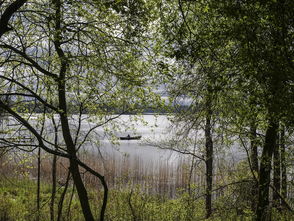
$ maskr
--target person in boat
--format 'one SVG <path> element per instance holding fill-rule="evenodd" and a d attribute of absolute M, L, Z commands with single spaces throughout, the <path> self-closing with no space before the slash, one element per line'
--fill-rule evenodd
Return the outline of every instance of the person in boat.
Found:
<path fill-rule="evenodd" d="M 130 139 L 130 135 L 128 133 L 127 138 Z"/>

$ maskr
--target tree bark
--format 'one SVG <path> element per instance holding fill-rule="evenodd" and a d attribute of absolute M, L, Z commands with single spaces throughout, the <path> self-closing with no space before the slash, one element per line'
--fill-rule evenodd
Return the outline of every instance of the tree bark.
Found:
<path fill-rule="evenodd" d="M 57 156 L 55 155 L 53 155 L 52 168 L 52 188 L 51 192 L 50 209 L 50 221 L 54 221 L 55 219 L 55 214 L 54 209 L 56 193 L 56 172 L 57 166 L 56 168 Z"/>
<path fill-rule="evenodd" d="M 251 158 L 252 169 L 257 175 L 258 173 L 259 168 L 258 161 L 258 154 L 257 137 L 257 132 L 256 134 L 257 127 L 255 123 L 252 123 L 250 127 L 250 140 Z"/>
<path fill-rule="evenodd" d="M 251 161 L 250 159 L 252 171 L 254 174 L 251 190 L 252 199 L 251 203 L 251 207 L 254 212 L 256 209 L 257 200 L 258 190 L 258 181 L 254 178 L 257 178 L 259 169 L 258 160 L 258 155 L 257 136 L 257 132 L 256 134 L 257 127 L 255 122 L 252 122 L 250 126 L 250 136 L 249 134 L 250 142 L 250 155 Z"/>
<path fill-rule="evenodd" d="M 285 138 L 285 129 L 283 125 L 281 131 L 280 136 L 280 140 L 281 162 L 281 196 L 285 199 L 287 199 L 287 176 L 286 161 L 286 157 Z M 283 207 L 286 207 L 283 204 L 282 202 Z"/>
<path fill-rule="evenodd" d="M 40 189 L 41 173 L 41 147 L 38 148 L 37 166 L 37 203 L 36 201 L 37 205 L 37 215 L 36 220 L 39 221 L 40 219 L 40 200 L 41 202 L 40 195 Z"/>
<path fill-rule="evenodd" d="M 15 12 L 27 2 L 27 0 L 17 0 L 13 2 L 6 8 L 6 9 L 1 16 L 0 21 L 0 38 L 7 32 L 13 29 L 10 27 L 9 26 L 9 21 L 12 17 Z M 0 6 L 2 6 L 2 1 Z"/>
<path fill-rule="evenodd" d="M 276 121 L 272 115 L 269 120 L 269 123 L 267 128 L 265 137 L 265 141 L 261 158 L 260 169 L 259 174 L 258 197 L 258 202 L 256 212 L 256 220 L 259 221 L 266 221 L 270 220 L 269 201 L 269 191 L 270 181 L 271 165 L 272 157 L 274 150 L 276 146 L 276 140 L 278 128 L 278 123 L 277 125 Z"/>
<path fill-rule="evenodd" d="M 90 208 L 89 200 L 87 192 L 80 173 L 78 164 L 75 159 L 78 159 L 76 149 L 70 132 L 71 132 L 69 125 L 68 118 L 66 96 L 66 74 L 68 65 L 68 61 L 61 47 L 61 31 L 62 33 L 61 24 L 61 8 L 62 4 L 60 0 L 52 0 L 55 8 L 55 21 L 54 46 L 59 58 L 60 62 L 60 68 L 58 80 L 58 89 L 59 109 L 61 110 L 60 114 L 62 133 L 66 146 L 68 154 L 71 156 L 70 160 L 70 165 L 69 169 L 72 175 L 74 183 L 75 184 L 82 210 L 85 220 L 90 221 L 94 221 L 94 218 Z"/>
<path fill-rule="evenodd" d="M 65 72 L 64 74 L 62 70 L 61 71 L 60 79 L 58 83 L 59 97 L 59 107 L 62 112 L 60 115 L 62 131 L 63 136 L 67 149 L 68 154 L 71 155 L 70 163 L 70 167 L 69 169 L 72 175 L 74 183 L 76 187 L 83 213 L 85 220 L 90 221 L 94 221 L 94 218 L 91 211 L 87 191 L 82 180 L 81 174 L 80 173 L 78 164 L 75 159 L 78 159 L 75 147 L 70 131 L 67 115 L 66 99 L 65 90 Z"/>
<path fill-rule="evenodd" d="M 273 191 L 273 206 L 277 208 L 280 208 L 280 198 L 278 194 L 280 193 L 281 183 L 281 169 L 280 162 L 281 164 L 280 155 L 280 147 L 279 142 L 276 142 L 276 146 L 274 150 L 273 157 L 273 185 L 276 191 Z M 278 135 L 277 133 L 277 141 L 279 141 Z"/>
<path fill-rule="evenodd" d="M 51 193 L 50 210 L 50 221 L 54 221 L 55 219 L 55 212 L 54 207 L 55 203 L 56 191 L 56 183 L 57 179 L 56 175 L 57 171 L 57 156 L 55 155 L 53 155 L 52 168 L 52 188 Z M 52 122 L 54 126 L 55 136 L 54 141 L 55 149 L 58 150 L 58 129 L 54 119 L 54 117 L 52 117 Z"/>
<path fill-rule="evenodd" d="M 73 198 L 75 191 L 75 190 L 74 186 L 73 186 L 70 197 L 67 211 L 67 215 L 66 216 L 68 221 L 71 221 L 70 213 L 72 204 Z"/>
<path fill-rule="evenodd" d="M 211 100 L 209 97 L 208 100 L 206 104 L 206 112 L 205 133 L 205 137 L 206 157 L 205 163 L 206 167 L 206 218 L 210 217 L 212 213 L 212 188 L 213 168 L 213 144 L 211 131 L 212 129 L 211 121 L 212 115 L 211 104 Z"/>
<path fill-rule="evenodd" d="M 69 170 L 66 178 L 66 181 L 64 185 L 64 189 L 62 193 L 61 194 L 58 205 L 57 220 L 57 221 L 61 221 L 62 219 L 62 215 L 63 205 L 66 193 L 67 193 L 67 191 L 69 184 L 70 178 L 70 174 L 71 174 Z"/>

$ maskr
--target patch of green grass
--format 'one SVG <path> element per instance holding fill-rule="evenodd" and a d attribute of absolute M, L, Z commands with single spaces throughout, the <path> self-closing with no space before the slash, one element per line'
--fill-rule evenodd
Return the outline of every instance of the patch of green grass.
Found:
<path fill-rule="evenodd" d="M 203 199 L 194 200 L 184 190 L 173 199 L 157 195 L 150 195 L 140 192 L 139 187 L 132 190 L 110 190 L 105 220 L 110 221 L 180 221 L 205 220 L 205 207 Z M 37 213 L 36 192 L 37 186 L 36 182 L 28 179 L 16 180 L 13 179 L 9 180 L 0 180 L 0 221 L 35 221 L 38 214 L 41 221 L 50 221 L 50 209 L 51 187 L 48 183 L 42 183 L 41 188 L 41 204 L 40 214 Z M 253 212 L 245 208 L 242 209 L 242 214 L 238 214 L 237 208 L 229 209 L 228 198 L 220 198 L 214 201 L 214 212 L 212 217 L 207 220 L 214 221 L 224 221 L 222 220 L 243 221 L 252 220 L 253 216 Z M 84 220 L 76 192 L 71 199 L 73 189 L 71 185 L 68 189 L 63 205 L 62 221 L 79 221 Z M 91 206 L 95 217 L 99 217 L 103 194 L 102 192 L 93 189 L 89 191 L 89 198 L 91 202 Z M 294 220 L 293 214 L 282 213 L 283 215 L 277 211 L 273 210 L 273 216 L 274 220 Z M 61 194 L 64 189 L 64 186 L 58 186 L 58 190 L 56 194 L 55 207 L 55 219 L 57 215 L 58 204 Z"/>

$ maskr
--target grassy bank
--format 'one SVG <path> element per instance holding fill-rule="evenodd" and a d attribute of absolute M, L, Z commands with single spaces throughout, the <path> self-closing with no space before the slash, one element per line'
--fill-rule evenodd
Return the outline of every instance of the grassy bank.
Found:
<path fill-rule="evenodd" d="M 204 207 L 202 198 L 197 200 L 186 192 L 179 192 L 176 198 L 169 198 L 156 195 L 148 195 L 139 191 L 139 188 L 134 187 L 133 189 L 117 190 L 111 190 L 110 192 L 106 216 L 106 220 L 113 221 L 175 221 L 204 220 Z M 36 192 L 36 182 L 28 179 L 19 179 L 21 180 L 2 178 L 0 181 L 0 221 L 35 221 L 39 215 L 39 220 L 45 221 L 50 220 L 50 212 L 51 186 L 46 183 L 42 183 L 41 187 L 40 204 L 40 212 L 37 211 L 36 202 L 37 197 Z M 233 208 L 229 208 L 229 203 L 227 197 L 219 198 L 215 203 L 214 217 L 209 220 L 252 220 L 252 212 L 249 210 L 242 210 L 241 212 Z M 77 197 L 71 184 L 69 185 L 63 204 L 62 214 L 59 220 L 70 221 L 78 221 L 83 220 L 83 218 Z M 90 193 L 91 204 L 96 217 L 98 217 L 100 205 L 101 194 L 98 190 L 92 189 Z M 61 195 L 64 190 L 64 186 L 59 185 L 57 191 L 54 207 L 54 217 L 56 221 L 58 208 L 60 204 Z M 294 216 L 290 214 L 286 214 L 283 216 L 277 216 L 273 213 L 274 220 L 293 220 Z"/>

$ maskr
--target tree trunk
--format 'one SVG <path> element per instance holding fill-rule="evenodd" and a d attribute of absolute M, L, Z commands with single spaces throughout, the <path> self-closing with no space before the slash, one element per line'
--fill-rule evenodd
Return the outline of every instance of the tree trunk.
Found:
<path fill-rule="evenodd" d="M 52 168 L 52 189 L 51 193 L 50 210 L 50 220 L 53 221 L 55 220 L 54 211 L 55 200 L 56 194 L 56 183 L 57 177 L 56 179 L 57 165 L 57 156 L 55 155 L 53 155 Z M 54 126 L 55 134 L 54 145 L 55 143 L 55 149 L 58 150 L 58 129 L 54 119 L 54 117 L 52 117 L 52 122 Z"/>
<path fill-rule="evenodd" d="M 66 216 L 68 221 L 71 221 L 71 216 L 70 215 L 71 209 L 73 198 L 75 191 L 75 190 L 74 186 L 73 186 L 69 201 L 67 212 L 67 215 Z"/>
<path fill-rule="evenodd" d="M 279 192 L 280 194 L 281 182 L 281 169 L 280 162 L 281 164 L 280 157 L 280 146 L 279 142 L 276 142 L 276 146 L 274 150 L 273 157 L 273 173 L 274 171 L 273 178 L 273 185 L 276 191 L 273 191 L 273 206 L 277 208 L 280 208 L 280 198 L 278 194 Z M 277 141 L 279 141 L 278 134 L 277 135 Z"/>
<path fill-rule="evenodd" d="M 206 112 L 207 112 L 206 118 L 205 129 L 205 139 L 206 155 L 206 159 L 205 163 L 206 167 L 206 218 L 210 217 L 212 213 L 212 187 L 213 167 L 213 144 L 211 132 L 212 129 L 211 122 L 212 113 L 211 108 L 211 101 L 212 100 L 208 99 L 206 107 L 207 108 Z"/>
<path fill-rule="evenodd" d="M 286 155 L 285 144 L 285 129 L 283 125 L 281 130 L 280 137 L 280 142 L 281 160 L 281 195 L 285 200 L 287 197 L 287 181 L 286 164 L 286 158 L 285 153 Z"/>
<path fill-rule="evenodd" d="M 278 128 L 278 125 L 273 117 L 272 116 L 269 120 L 269 124 L 267 128 L 265 137 L 265 141 L 261 158 L 260 169 L 259 174 L 258 197 L 258 201 L 256 213 L 256 220 L 259 221 L 266 221 L 270 220 L 269 195 L 270 176 L 271 170 L 271 161 L 274 150 L 276 146 L 276 140 Z"/>
<path fill-rule="evenodd" d="M 78 163 L 73 159 L 77 159 L 76 149 L 75 148 L 73 140 L 71 136 L 70 131 L 67 115 L 66 101 L 65 92 L 65 87 L 64 80 L 60 80 L 62 81 L 59 81 L 59 101 L 60 109 L 64 111 L 60 114 L 62 130 L 63 137 L 66 144 L 68 154 L 72 155 L 71 156 L 70 163 L 70 167 L 69 169 L 72 175 L 73 179 L 79 198 L 85 220 L 90 221 L 94 221 L 94 218 L 91 211 L 87 191 L 82 180 L 81 174 L 80 173 Z"/>
<path fill-rule="evenodd" d="M 58 206 L 57 221 L 61 221 L 62 219 L 62 215 L 63 205 L 65 197 L 68 187 L 70 179 L 70 173 L 71 175 L 70 170 L 67 175 L 65 184 L 61 184 L 64 185 L 64 189 L 62 193 L 61 194 L 59 201 Z"/>
<path fill-rule="evenodd" d="M 37 215 L 36 220 L 39 221 L 40 219 L 40 200 L 41 202 L 40 195 L 40 189 L 41 173 L 41 149 L 39 146 L 38 150 L 37 167 Z"/>
<path fill-rule="evenodd" d="M 90 221 L 94 221 L 94 218 L 90 208 L 89 200 L 86 188 L 85 187 L 80 173 L 78 164 L 75 159 L 78 159 L 75 146 L 70 132 L 71 132 L 69 125 L 68 118 L 66 96 L 66 74 L 69 62 L 61 46 L 61 41 L 62 37 L 61 35 L 62 29 L 61 27 L 62 15 L 61 11 L 62 3 L 60 0 L 52 0 L 55 8 L 55 24 L 54 41 L 53 41 L 55 49 L 58 55 L 60 63 L 60 67 L 58 81 L 58 91 L 59 109 L 61 110 L 60 117 L 62 130 L 62 134 L 65 142 L 68 154 L 71 156 L 70 161 L 70 167 L 69 169 L 72 175 L 74 183 L 75 184 L 81 206 L 85 220 Z"/>
<path fill-rule="evenodd" d="M 57 156 L 55 155 L 53 155 L 52 170 L 52 188 L 51 193 L 50 210 L 50 221 L 54 221 L 55 220 L 54 215 L 55 212 L 54 211 L 55 200 L 56 192 L 56 168 Z"/>
<path fill-rule="evenodd" d="M 258 155 L 257 136 L 257 132 L 256 134 L 257 127 L 255 122 L 252 122 L 250 126 L 250 137 L 249 135 L 250 141 L 250 151 L 251 165 L 252 171 L 254 174 L 252 185 L 251 194 L 252 196 L 251 207 L 254 212 L 256 209 L 257 200 L 258 190 L 258 180 L 255 179 L 256 178 L 258 179 L 258 172 L 259 168 L 258 163 Z"/>
<path fill-rule="evenodd" d="M 252 123 L 250 127 L 250 140 L 251 158 L 252 170 L 254 171 L 257 176 L 258 174 L 259 167 L 258 164 L 258 153 L 257 138 L 257 134 L 256 132 L 257 128 L 255 123 Z"/>

